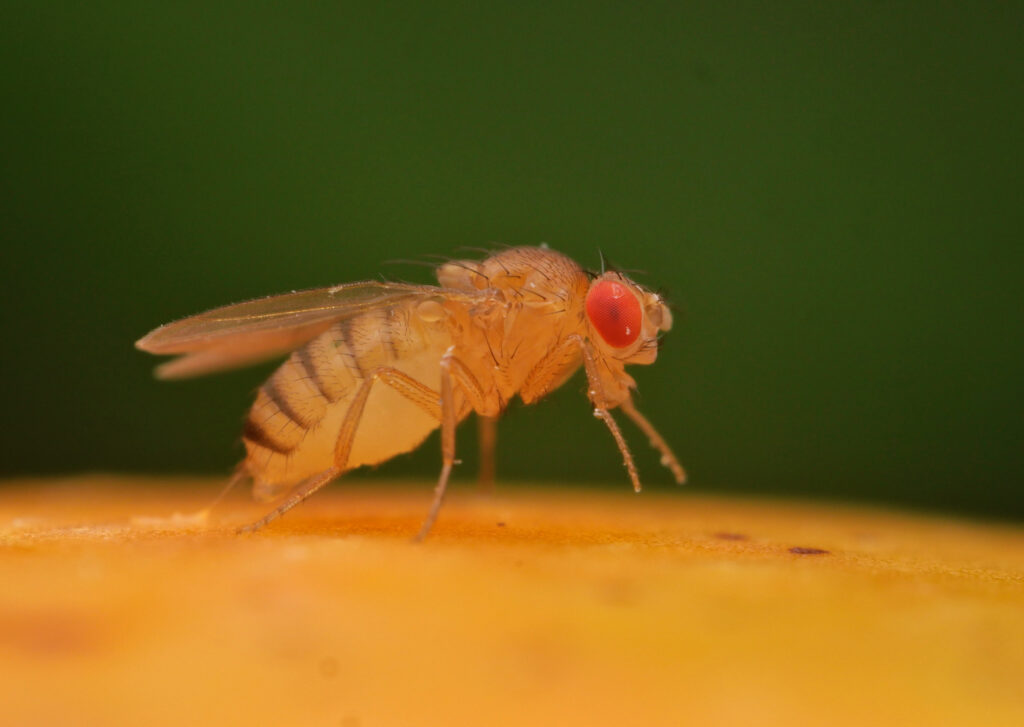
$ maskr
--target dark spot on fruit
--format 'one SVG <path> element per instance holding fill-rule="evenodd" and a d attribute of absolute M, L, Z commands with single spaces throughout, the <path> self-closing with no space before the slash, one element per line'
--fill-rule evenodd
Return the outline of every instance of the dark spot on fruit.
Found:
<path fill-rule="evenodd" d="M 812 555 L 829 554 L 829 551 L 820 548 L 802 547 L 791 547 L 788 552 L 799 555 Z"/>
<path fill-rule="evenodd" d="M 326 657 L 319 662 L 319 670 L 322 676 L 329 678 L 336 676 L 339 671 L 339 663 L 334 657 Z"/>
<path fill-rule="evenodd" d="M 599 592 L 600 599 L 610 605 L 621 607 L 626 607 L 634 605 L 638 599 L 637 587 L 635 582 L 624 578 L 616 578 L 607 581 L 601 585 Z"/>
<path fill-rule="evenodd" d="M 38 611 L 0 611 L 0 645 L 13 647 L 25 652 L 53 656 L 92 652 L 102 647 L 107 640 L 96 622 L 86 614 L 73 611 L 42 610 Z"/>
<path fill-rule="evenodd" d="M 749 536 L 741 533 L 727 532 L 718 532 L 713 535 L 718 539 L 734 541 L 744 541 L 749 540 Z"/>

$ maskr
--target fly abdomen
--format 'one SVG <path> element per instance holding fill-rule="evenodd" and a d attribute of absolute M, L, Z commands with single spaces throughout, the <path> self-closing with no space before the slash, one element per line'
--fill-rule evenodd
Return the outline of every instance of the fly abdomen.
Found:
<path fill-rule="evenodd" d="M 330 406 L 351 391 L 351 376 L 347 374 L 347 366 L 329 343 L 325 345 L 321 336 L 294 352 L 289 358 L 258 390 L 257 397 L 246 421 L 243 436 L 247 442 L 279 454 L 289 454 L 300 444 L 308 432 L 319 424 L 326 414 Z"/>
<path fill-rule="evenodd" d="M 254 444 L 279 454 L 287 454 L 297 447 L 310 429 L 319 421 L 288 387 L 279 385 L 279 377 L 286 364 L 259 389 L 256 400 L 248 415 L 243 432 L 243 436 L 247 443 Z"/>
<path fill-rule="evenodd" d="M 336 334 L 335 343 L 338 352 L 350 366 L 352 373 L 361 378 L 378 368 L 393 363 L 393 358 L 387 343 L 392 336 L 388 326 L 389 309 L 379 309 L 353 318 L 341 321 L 332 328 L 331 332 Z"/>
<path fill-rule="evenodd" d="M 253 447 L 258 447 L 273 453 L 285 455 L 292 451 L 298 442 L 290 441 L 292 437 L 282 436 L 281 427 L 271 422 L 273 416 L 260 419 L 255 406 L 249 413 L 244 424 L 242 436 L 247 448 L 251 451 Z"/>
<path fill-rule="evenodd" d="M 296 482 L 331 465 L 339 431 L 354 395 L 374 372 L 383 368 L 396 369 L 432 388 L 439 388 L 440 358 L 450 343 L 443 319 L 413 317 L 407 309 L 389 306 L 341 320 L 294 352 L 259 390 L 242 434 L 248 453 L 246 465 L 260 492 Z M 379 381 L 374 387 L 360 421 L 348 462 L 351 467 L 383 461 L 395 452 L 408 450 L 438 424 L 436 420 L 420 412 L 419 405 Z"/>

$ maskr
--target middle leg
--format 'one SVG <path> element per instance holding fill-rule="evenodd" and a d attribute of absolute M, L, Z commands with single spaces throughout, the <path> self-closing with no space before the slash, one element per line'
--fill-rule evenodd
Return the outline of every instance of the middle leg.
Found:
<path fill-rule="evenodd" d="M 589 345 L 581 336 L 574 334 L 567 338 L 567 342 L 579 346 L 583 357 L 585 371 L 588 381 L 588 394 L 594 407 L 593 415 L 604 422 L 612 435 L 623 457 L 624 463 L 635 491 L 640 492 L 642 488 L 637 469 L 631 453 L 618 425 L 609 410 L 604 390 L 594 357 Z"/>
<path fill-rule="evenodd" d="M 427 516 L 414 540 L 421 543 L 429 533 L 438 515 L 445 496 L 448 482 L 455 457 L 455 432 L 457 421 L 451 372 L 453 356 L 453 347 L 449 347 L 440 362 L 441 376 L 441 385 L 440 389 L 442 469 L 435 487 L 433 500 Z"/>
<path fill-rule="evenodd" d="M 647 418 L 636 409 L 631 397 L 620 404 L 619 408 L 647 435 L 652 446 L 661 453 L 661 464 L 671 471 L 678 484 L 684 484 L 686 480 L 686 473 L 672 450 L 664 439 L 657 431 Z"/>

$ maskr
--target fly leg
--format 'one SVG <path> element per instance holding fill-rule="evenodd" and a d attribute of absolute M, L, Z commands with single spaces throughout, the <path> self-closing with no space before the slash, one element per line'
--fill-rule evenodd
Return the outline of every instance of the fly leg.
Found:
<path fill-rule="evenodd" d="M 436 418 L 441 419 L 441 409 L 437 392 L 396 369 L 383 367 L 375 370 L 365 378 L 352 400 L 341 424 L 335 446 L 333 466 L 303 481 L 290 492 L 286 500 L 260 520 L 242 528 L 238 532 L 247 533 L 256 531 L 308 498 L 318 490 L 346 471 L 356 432 L 374 383 L 380 380 Z"/>
<path fill-rule="evenodd" d="M 671 449 L 647 418 L 642 415 L 634 406 L 632 398 L 628 398 L 618 406 L 648 437 L 652 446 L 661 453 L 661 464 L 670 470 L 679 485 L 686 483 L 686 473 Z"/>
<path fill-rule="evenodd" d="M 479 412 L 484 407 L 484 396 L 478 381 L 464 364 L 453 355 L 454 347 L 450 347 L 442 357 L 440 364 L 441 374 L 440 416 L 441 426 L 442 469 L 435 487 L 433 500 L 426 519 L 414 540 L 419 543 L 428 535 L 437 517 L 444 499 L 449 478 L 455 458 L 455 429 L 458 422 L 453 381 L 457 381 L 473 408 Z"/>
<path fill-rule="evenodd" d="M 237 534 L 245 534 L 257 531 L 282 515 L 309 497 L 338 476 L 340 472 L 335 466 L 308 478 L 292 489 L 287 498 L 279 506 L 259 520 L 238 529 Z"/>
<path fill-rule="evenodd" d="M 572 334 L 565 339 L 537 364 L 527 377 L 520 394 L 524 401 L 531 402 L 547 393 L 577 367 L 581 354 L 588 381 L 588 395 L 594 407 L 594 416 L 601 419 L 609 429 L 622 455 L 627 470 L 635 490 L 640 492 L 641 485 L 635 464 L 627 444 L 616 422 L 610 412 L 593 353 L 587 341 L 578 334 Z M 627 411 L 628 416 L 634 417 Z"/>
<path fill-rule="evenodd" d="M 635 491 L 640 492 L 642 488 L 632 455 L 618 425 L 612 416 L 609 410 L 595 359 L 588 343 L 580 335 L 574 334 L 566 339 L 579 347 L 583 356 L 584 366 L 588 381 L 588 395 L 594 407 L 594 416 L 603 420 L 611 433 L 623 457 L 625 466 L 632 482 Z"/>
<path fill-rule="evenodd" d="M 441 360 L 441 394 L 440 398 L 441 410 L 441 433 L 442 469 L 435 487 L 433 500 L 427 517 L 414 540 L 419 543 L 426 537 L 435 522 L 444 498 L 455 455 L 455 441 L 456 415 L 451 370 L 452 349 L 450 347 Z"/>

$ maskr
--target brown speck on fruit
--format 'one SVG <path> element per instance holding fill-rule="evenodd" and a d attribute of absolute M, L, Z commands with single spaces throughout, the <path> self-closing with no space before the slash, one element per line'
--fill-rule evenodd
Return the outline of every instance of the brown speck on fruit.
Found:
<path fill-rule="evenodd" d="M 829 551 L 824 549 L 808 547 L 791 547 L 788 552 L 799 555 L 812 555 L 829 554 Z"/>
<path fill-rule="evenodd" d="M 319 670 L 322 676 L 328 678 L 336 676 L 339 670 L 339 664 L 337 660 L 331 657 L 323 658 L 319 665 Z"/>
<path fill-rule="evenodd" d="M 716 532 L 713 537 L 724 540 L 737 541 L 744 541 L 749 540 L 749 536 L 741 533 L 727 532 Z"/>

